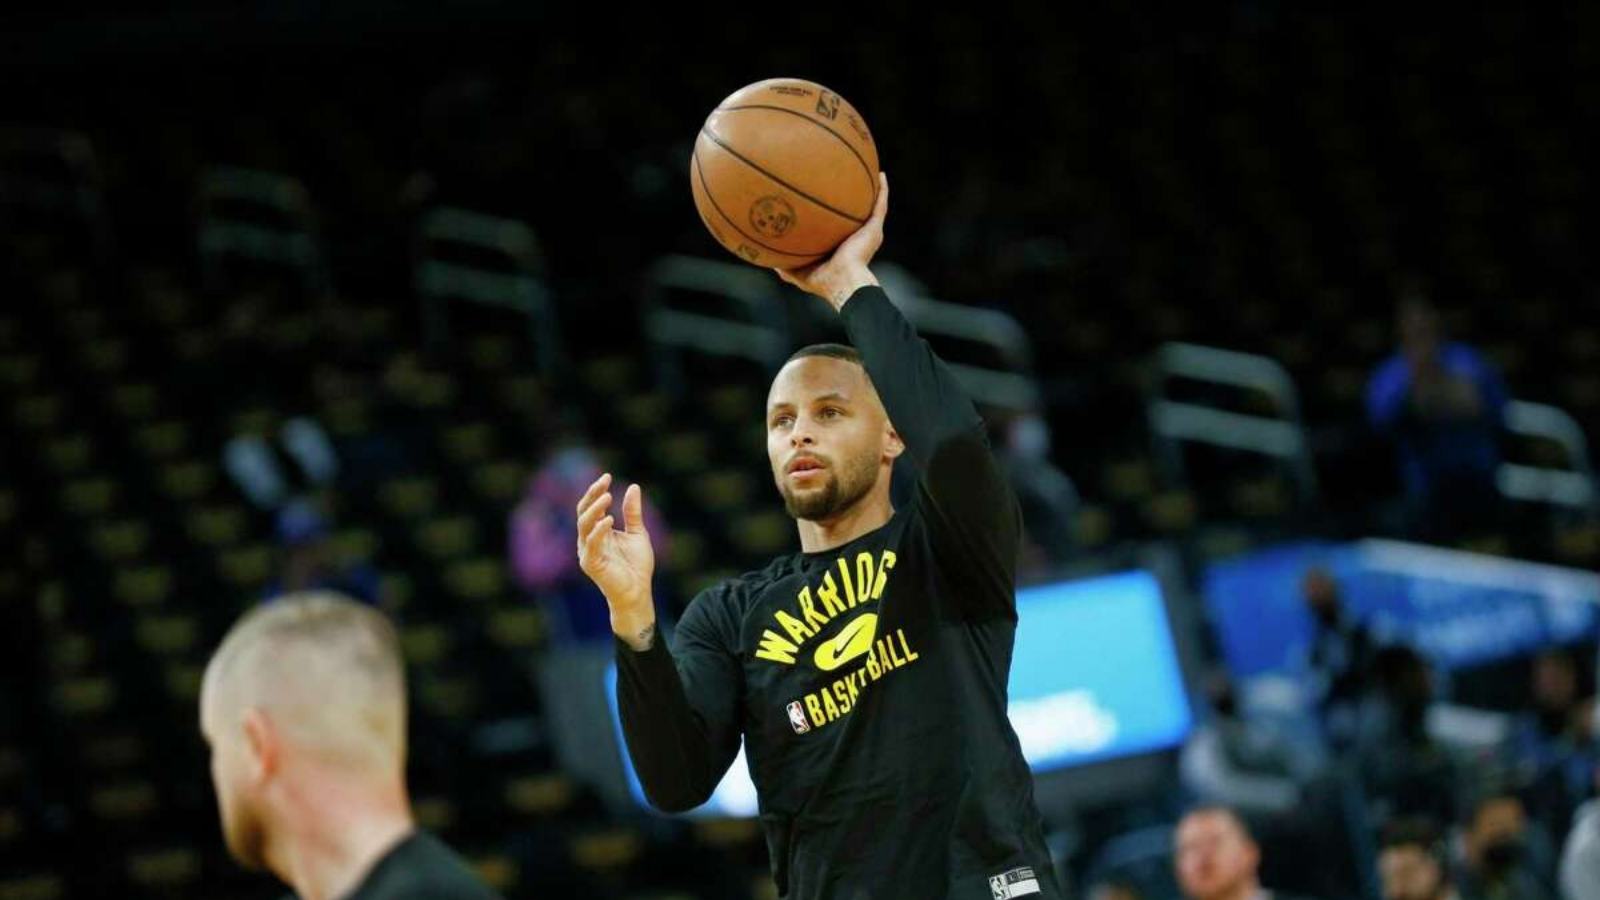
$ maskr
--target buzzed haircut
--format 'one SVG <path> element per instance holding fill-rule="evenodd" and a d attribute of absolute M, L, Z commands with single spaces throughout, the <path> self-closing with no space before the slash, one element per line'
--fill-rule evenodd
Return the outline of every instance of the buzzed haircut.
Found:
<path fill-rule="evenodd" d="M 1257 841 L 1250 826 L 1243 817 L 1235 810 L 1228 806 L 1220 804 L 1201 804 L 1189 808 L 1181 818 L 1186 819 L 1199 815 L 1219 815 L 1231 821 L 1245 839 L 1253 844 Z"/>
<path fill-rule="evenodd" d="M 837 343 L 815 343 L 798 349 L 786 360 L 786 364 L 795 360 L 810 357 L 825 357 L 843 360 L 864 367 L 861 355 L 855 348 L 848 345 Z"/>
<path fill-rule="evenodd" d="M 206 676 L 220 716 L 246 708 L 262 709 L 288 739 L 335 762 L 384 767 L 404 764 L 406 723 L 404 671 L 397 633 L 387 617 L 362 603 L 332 592 L 305 592 L 286 596 L 259 606 L 241 618 L 230 630 L 211 659 Z"/>

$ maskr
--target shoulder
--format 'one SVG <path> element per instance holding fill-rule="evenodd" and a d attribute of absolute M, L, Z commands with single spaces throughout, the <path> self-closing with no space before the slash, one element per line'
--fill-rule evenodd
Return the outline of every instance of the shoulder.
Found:
<path fill-rule="evenodd" d="M 680 628 L 687 626 L 693 629 L 726 625 L 732 633 L 753 604 L 774 584 L 793 574 L 799 565 L 795 553 L 776 558 L 764 568 L 745 572 L 712 585 L 700 591 L 689 603 L 679 623 Z"/>
<path fill-rule="evenodd" d="M 458 854 L 433 835 L 423 831 L 417 831 L 389 852 L 372 871 L 349 900 L 405 900 L 446 896 L 463 900 L 495 900 L 498 895 L 485 885 Z"/>

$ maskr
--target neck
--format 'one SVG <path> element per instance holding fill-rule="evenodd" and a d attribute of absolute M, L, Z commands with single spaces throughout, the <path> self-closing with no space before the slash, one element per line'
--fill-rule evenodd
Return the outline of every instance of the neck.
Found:
<path fill-rule="evenodd" d="M 267 866 L 293 889 L 301 900 L 333 900 L 351 893 L 387 852 L 415 829 L 402 777 L 398 773 L 380 780 L 350 776 L 347 770 L 308 778 L 287 798 L 292 818 L 280 838 L 266 847 Z"/>
<path fill-rule="evenodd" d="M 884 478 L 873 490 L 850 507 L 827 519 L 819 520 L 796 520 L 802 549 L 807 553 L 826 551 L 843 545 L 886 524 L 892 516 L 894 511 L 888 496 L 888 479 Z"/>

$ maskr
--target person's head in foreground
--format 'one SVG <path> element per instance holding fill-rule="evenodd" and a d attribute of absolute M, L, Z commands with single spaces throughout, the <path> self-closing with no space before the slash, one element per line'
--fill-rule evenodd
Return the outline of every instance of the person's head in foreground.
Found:
<path fill-rule="evenodd" d="M 1383 900 L 1443 900 L 1453 895 L 1446 853 L 1440 833 L 1427 819 L 1398 819 L 1386 826 L 1381 836 L 1381 848 L 1378 858 L 1378 870 Z"/>
<path fill-rule="evenodd" d="M 798 520 L 825 523 L 858 509 L 862 500 L 888 505 L 891 467 L 904 448 L 855 349 L 837 343 L 806 346 L 792 355 L 776 376 L 769 391 L 766 410 L 767 448 L 773 476 L 790 515 Z"/>
<path fill-rule="evenodd" d="M 1195 900 L 1243 900 L 1257 894 L 1261 890 L 1258 878 L 1261 851 L 1242 819 L 1230 809 L 1219 805 L 1193 809 L 1180 820 L 1175 839 L 1175 865 L 1178 883 L 1185 897 Z"/>
<path fill-rule="evenodd" d="M 307 900 L 335 897 L 397 896 L 367 893 L 373 878 L 399 874 L 381 870 L 421 865 L 429 869 L 442 848 L 418 845 L 404 781 L 407 713 L 403 668 L 395 629 L 381 613 L 343 596 L 325 592 L 292 594 L 249 611 L 231 628 L 207 666 L 200 694 L 200 727 L 211 754 L 211 770 L 226 844 L 231 855 L 246 868 L 271 870 Z"/>

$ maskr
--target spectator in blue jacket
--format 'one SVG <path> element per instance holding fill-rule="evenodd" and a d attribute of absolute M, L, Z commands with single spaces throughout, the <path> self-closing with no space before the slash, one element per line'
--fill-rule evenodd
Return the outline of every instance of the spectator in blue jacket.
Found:
<path fill-rule="evenodd" d="M 1412 534 L 1427 540 L 1449 540 L 1482 532 L 1494 526 L 1499 505 L 1494 475 L 1500 459 L 1496 440 L 1508 394 L 1499 372 L 1479 351 L 1463 343 L 1442 340 L 1438 312 L 1426 300 L 1413 295 L 1401 303 L 1398 318 L 1400 349 L 1377 367 L 1369 383 L 1366 398 L 1368 416 L 1375 430 L 1397 442 Z"/>

